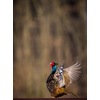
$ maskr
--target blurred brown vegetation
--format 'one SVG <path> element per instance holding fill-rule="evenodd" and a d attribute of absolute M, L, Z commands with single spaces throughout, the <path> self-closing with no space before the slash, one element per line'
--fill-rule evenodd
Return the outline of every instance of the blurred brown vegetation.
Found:
<path fill-rule="evenodd" d="M 87 97 L 87 25 L 87 1 L 85 0 L 13 0 L 13 97 L 16 98 L 50 98 L 51 96 L 49 92 L 46 87 L 46 80 L 49 75 L 51 72 L 50 62 L 53 61 L 59 63 L 59 68 L 63 62 L 64 60 L 65 64 L 65 68 L 77 62 L 78 61 L 80 62 L 82 67 L 83 67 L 82 72 L 82 77 L 76 83 L 72 83 L 69 87 L 68 89 L 72 91 L 81 97 Z M 73 96 L 69 94 L 66 96 L 62 96 L 68 98 L 70 97 L 73 98 Z"/>

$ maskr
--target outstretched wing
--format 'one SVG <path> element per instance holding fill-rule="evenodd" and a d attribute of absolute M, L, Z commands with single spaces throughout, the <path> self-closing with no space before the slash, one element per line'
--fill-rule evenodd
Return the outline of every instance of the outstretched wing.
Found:
<path fill-rule="evenodd" d="M 70 83 L 71 83 L 75 81 L 80 77 L 81 73 L 80 69 L 83 68 L 79 66 L 82 64 L 78 64 L 78 61 L 77 63 L 67 68 L 62 69 L 65 71 L 66 71 L 70 79 Z"/>

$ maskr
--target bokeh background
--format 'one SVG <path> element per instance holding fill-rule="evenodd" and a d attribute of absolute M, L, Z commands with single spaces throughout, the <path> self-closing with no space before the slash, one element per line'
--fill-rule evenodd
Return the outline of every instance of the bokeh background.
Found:
<path fill-rule="evenodd" d="M 86 98 L 87 96 L 87 1 L 85 0 L 13 0 L 13 97 L 16 98 L 51 98 L 51 96 L 49 92 L 46 87 L 46 82 L 47 78 L 51 72 L 50 62 L 53 61 L 59 63 L 58 67 L 60 67 L 63 62 L 65 62 L 65 67 L 68 67 L 78 61 L 81 63 L 82 69 L 82 76 L 76 83 L 72 83 L 68 88 L 70 90 L 80 96 L 78 97 Z M 67 96 L 63 96 L 63 98 L 73 98 L 75 97 L 69 94 Z"/>

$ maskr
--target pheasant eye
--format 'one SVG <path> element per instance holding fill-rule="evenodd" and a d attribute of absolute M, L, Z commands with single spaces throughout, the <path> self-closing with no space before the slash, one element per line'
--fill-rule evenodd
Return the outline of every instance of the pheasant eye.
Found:
<path fill-rule="evenodd" d="M 54 61 L 53 63 L 52 61 L 52 65 L 55 65 Z"/>

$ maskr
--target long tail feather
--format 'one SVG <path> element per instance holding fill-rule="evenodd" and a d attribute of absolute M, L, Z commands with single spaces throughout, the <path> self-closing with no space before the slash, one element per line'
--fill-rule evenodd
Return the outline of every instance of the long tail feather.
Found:
<path fill-rule="evenodd" d="M 79 96 L 72 92 L 66 89 L 65 90 L 66 92 L 71 94 L 77 97 L 78 99 L 79 97 Z"/>

